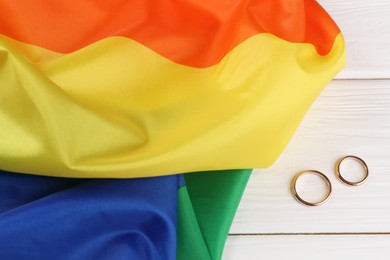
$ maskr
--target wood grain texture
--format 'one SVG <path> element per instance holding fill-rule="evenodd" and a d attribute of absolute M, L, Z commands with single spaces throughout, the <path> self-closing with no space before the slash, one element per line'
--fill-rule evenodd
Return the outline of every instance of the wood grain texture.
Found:
<path fill-rule="evenodd" d="M 240 259 L 251 260 L 266 259 L 277 260 L 294 259 L 336 260 L 365 259 L 386 260 L 390 259 L 390 236 L 374 235 L 358 235 L 354 236 L 337 235 L 335 236 L 259 236 L 255 237 L 247 236 L 239 236 L 229 237 L 222 260 L 233 260 Z"/>
<path fill-rule="evenodd" d="M 390 232 L 390 80 L 376 80 L 346 81 L 332 82 L 313 105 L 286 149 L 275 164 L 268 169 L 256 170 L 252 175 L 231 229 L 232 234 L 302 232 Z M 290 181 L 296 173 L 306 169 L 318 169 L 327 175 L 333 184 L 333 195 L 329 202 L 319 207 L 305 207 L 295 201 L 290 192 Z M 351 187 L 344 185 L 336 178 L 334 168 L 339 157 L 350 154 L 356 155 L 366 160 L 371 173 L 366 183 L 358 187 Z"/>
<path fill-rule="evenodd" d="M 390 1 L 384 0 L 372 0 L 368 1 L 364 0 L 320 0 L 319 2 L 328 12 L 336 22 L 343 33 L 346 42 L 347 50 L 347 67 L 336 77 L 340 79 L 349 79 L 390 78 Z"/>

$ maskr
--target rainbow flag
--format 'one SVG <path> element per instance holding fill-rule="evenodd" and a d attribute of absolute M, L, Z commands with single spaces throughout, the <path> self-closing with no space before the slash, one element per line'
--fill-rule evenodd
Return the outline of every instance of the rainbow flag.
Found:
<path fill-rule="evenodd" d="M 250 174 L 250 170 L 230 170 L 268 167 L 278 158 L 309 107 L 325 86 L 345 66 L 345 45 L 339 28 L 315 0 L 216 0 L 206 1 L 180 0 L 44 1 L 0 0 L 0 170 L 0 242 L 0 259 L 220 259 L 231 222 Z"/>

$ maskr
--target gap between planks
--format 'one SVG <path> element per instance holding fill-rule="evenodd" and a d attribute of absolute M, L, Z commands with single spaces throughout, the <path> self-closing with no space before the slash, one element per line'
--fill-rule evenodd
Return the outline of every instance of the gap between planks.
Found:
<path fill-rule="evenodd" d="M 386 77 L 379 77 L 377 78 L 333 78 L 332 81 L 361 81 L 359 80 L 363 81 L 367 81 L 371 80 L 376 81 L 376 80 L 381 81 L 381 80 L 385 81 L 386 80 L 390 80 L 390 78 Z"/>
<path fill-rule="evenodd" d="M 348 235 L 371 235 L 369 236 L 376 235 L 390 235 L 390 232 L 331 232 L 327 233 L 323 232 L 309 232 L 305 233 L 233 233 L 228 235 L 231 236 L 332 236 L 339 235 L 343 236 Z"/>

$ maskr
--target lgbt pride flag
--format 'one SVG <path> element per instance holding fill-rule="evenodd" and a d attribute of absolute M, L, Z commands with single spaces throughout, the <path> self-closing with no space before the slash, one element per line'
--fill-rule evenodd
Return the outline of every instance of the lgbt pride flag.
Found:
<path fill-rule="evenodd" d="M 234 170 L 267 167 L 278 158 L 309 107 L 325 86 L 345 64 L 345 46 L 340 30 L 326 12 L 314 0 L 177 0 L 47 1 L 0 0 L 0 170 L 0 242 L 0 259 L 220 259 L 232 219 L 250 174 L 250 170 Z"/>

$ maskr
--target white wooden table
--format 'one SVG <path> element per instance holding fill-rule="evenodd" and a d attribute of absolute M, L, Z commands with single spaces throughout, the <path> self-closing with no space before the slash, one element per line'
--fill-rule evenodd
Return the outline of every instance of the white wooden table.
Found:
<path fill-rule="evenodd" d="M 311 108 L 284 152 L 273 166 L 267 169 L 256 170 L 252 175 L 231 229 L 223 256 L 223 260 L 248 259 L 269 259 L 273 260 L 286 259 L 356 259 L 390 259 L 390 0 L 321 0 L 320 2 L 336 21 L 344 34 L 347 46 L 347 66 L 325 90 Z M 306 169 L 317 169 L 326 174 L 333 184 L 333 193 L 330 201 L 320 207 L 305 207 L 295 201 L 290 192 L 290 181 L 296 173 Z M 366 183 L 358 187 L 349 187 L 338 181 L 334 173 L 335 164 L 339 157 L 349 154 L 357 155 L 366 161 L 370 170 L 370 176 Z"/>

